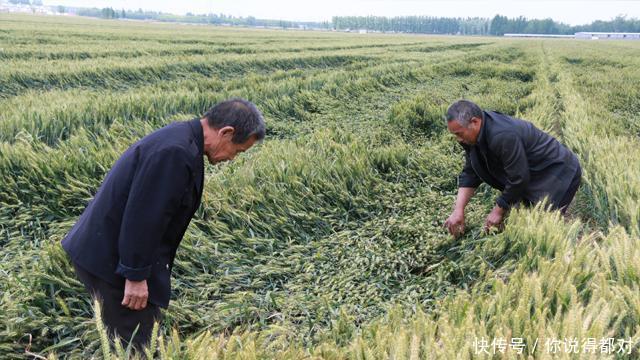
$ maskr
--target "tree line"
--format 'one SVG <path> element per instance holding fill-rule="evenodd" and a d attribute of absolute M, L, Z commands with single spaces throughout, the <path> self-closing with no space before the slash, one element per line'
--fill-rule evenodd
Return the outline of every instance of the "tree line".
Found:
<path fill-rule="evenodd" d="M 394 17 L 372 16 L 336 16 L 332 18 L 333 28 L 337 30 L 346 30 L 363 29 L 375 31 L 392 32 L 422 33 L 445 34 L 472 34 L 485 35 L 490 33 L 490 27 L 487 19 L 481 18 L 451 18 L 424 16 L 410 16 Z"/>
<path fill-rule="evenodd" d="M 330 29 L 331 26 L 329 22 L 312 22 L 294 21 L 270 19 L 259 19 L 252 16 L 244 17 L 235 17 L 230 15 L 220 14 L 196 14 L 188 13 L 184 15 L 177 15 L 152 11 L 145 11 L 141 9 L 135 10 L 117 10 L 109 7 L 107 8 L 77 8 L 73 10 L 77 15 L 110 19 L 123 19 L 146 20 L 207 24 L 241 26 L 264 27 L 295 28 L 315 28 Z M 67 8 L 67 13 L 71 10 Z"/>
<path fill-rule="evenodd" d="M 572 26 L 549 19 L 528 19 L 524 17 L 510 18 L 501 15 L 497 15 L 492 18 L 450 18 L 423 16 L 384 17 L 376 16 L 336 16 L 332 18 L 333 29 L 342 30 L 364 29 L 374 31 L 437 34 L 484 35 L 493 35 L 500 36 L 506 33 L 571 34 L 582 31 L 607 32 L 640 32 L 640 20 L 635 18 L 627 18 L 623 16 L 619 16 L 609 21 L 598 20 L 586 25 Z"/>
<path fill-rule="evenodd" d="M 589 24 L 574 26 L 555 21 L 551 18 L 545 19 L 529 19 L 522 16 L 515 18 L 497 15 L 492 18 L 471 17 L 465 18 L 455 18 L 424 16 L 400 16 L 396 17 L 374 16 L 334 16 L 330 22 L 309 22 L 267 19 L 259 19 L 252 16 L 246 17 L 238 17 L 222 14 L 196 14 L 176 15 L 153 11 L 114 9 L 110 7 L 106 8 L 69 8 L 57 7 L 58 12 L 68 12 L 72 11 L 78 15 L 111 19 L 130 19 L 240 26 L 292 28 L 300 28 L 346 30 L 356 30 L 363 29 L 371 31 L 434 34 L 481 35 L 491 35 L 500 36 L 506 33 L 552 34 L 563 35 L 582 31 L 605 32 L 640 32 L 640 19 L 620 16 L 608 21 L 597 20 Z M 29 0 L 10 0 L 12 2 L 29 3 Z M 31 3 L 42 2 L 35 0 Z"/>

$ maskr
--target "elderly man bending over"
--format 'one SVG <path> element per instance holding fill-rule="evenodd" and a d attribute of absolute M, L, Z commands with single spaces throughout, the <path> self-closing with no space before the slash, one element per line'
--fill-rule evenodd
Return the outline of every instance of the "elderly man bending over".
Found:
<path fill-rule="evenodd" d="M 160 308 L 167 308 L 170 297 L 170 278 L 176 252 L 189 223 L 200 204 L 204 185 L 204 157 L 213 164 L 234 159 L 237 154 L 245 151 L 265 137 L 265 126 L 262 114 L 251 102 L 241 99 L 231 99 L 217 104 L 201 117 L 168 125 L 142 138 L 123 153 L 105 177 L 101 186 L 74 226 L 62 241 L 62 245 L 70 257 L 78 277 L 88 291 L 102 301 L 102 317 L 110 332 L 131 341 L 140 349 L 150 338 L 154 321 L 160 317 Z"/>
<path fill-rule="evenodd" d="M 446 119 L 449 132 L 455 135 L 465 152 L 465 165 L 458 179 L 459 189 L 453 212 L 445 222 L 445 226 L 453 236 L 459 236 L 464 232 L 465 222 L 465 207 L 479 185 L 483 182 L 502 192 L 485 222 L 485 229 L 501 224 L 507 211 L 513 206 L 520 203 L 529 206 L 547 197 L 552 208 L 559 209 L 564 214 L 576 193 L 581 180 L 581 168 L 576 156 L 553 137 L 537 128 L 529 122 L 511 117 L 494 111 L 484 111 L 475 103 L 461 99 L 450 106 L 446 115 Z"/>

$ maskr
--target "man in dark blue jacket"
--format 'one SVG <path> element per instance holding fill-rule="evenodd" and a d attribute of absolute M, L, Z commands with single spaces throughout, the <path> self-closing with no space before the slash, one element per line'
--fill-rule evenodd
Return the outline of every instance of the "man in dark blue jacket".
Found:
<path fill-rule="evenodd" d="M 465 150 L 465 165 L 458 179 L 459 190 L 453 213 L 445 222 L 445 226 L 453 236 L 458 236 L 464 232 L 464 209 L 478 186 L 483 182 L 502 192 L 490 214 L 486 218 L 485 229 L 501 224 L 507 211 L 516 204 L 531 205 L 547 197 L 552 208 L 559 209 L 564 213 L 575 195 L 581 180 L 581 169 L 577 157 L 568 149 L 551 136 L 538 129 L 531 123 L 492 111 L 483 111 L 473 102 L 461 100 L 449 106 L 446 117 L 448 129 L 457 139 Z"/>
<path fill-rule="evenodd" d="M 103 320 L 110 330 L 129 342 L 137 327 L 133 342 L 137 347 L 147 342 L 151 334 L 153 323 L 160 315 L 159 307 L 168 307 L 170 295 L 170 275 L 176 251 L 189 223 L 200 203 L 203 189 L 204 168 L 203 155 L 213 164 L 233 159 L 237 153 L 245 151 L 265 137 L 265 124 L 260 111 L 251 103 L 242 99 L 232 99 L 215 105 L 201 118 L 171 124 L 146 136 L 131 146 L 116 162 L 104 179 L 103 183 L 74 226 L 62 241 L 62 245 L 70 257 L 79 278 L 90 293 L 100 298 L 103 305 Z"/>

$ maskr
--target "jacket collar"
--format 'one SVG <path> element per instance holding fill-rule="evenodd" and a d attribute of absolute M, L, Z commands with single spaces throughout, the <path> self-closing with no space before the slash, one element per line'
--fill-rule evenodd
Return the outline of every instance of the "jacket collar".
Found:
<path fill-rule="evenodd" d="M 486 147 L 487 134 L 487 127 L 489 126 L 487 123 L 490 118 L 490 117 L 484 110 L 482 113 L 482 122 L 477 141 L 477 146 L 479 146 Z"/>
<path fill-rule="evenodd" d="M 192 144 L 196 145 L 194 147 L 197 152 L 197 156 L 196 167 L 194 175 L 195 184 L 196 190 L 198 194 L 197 200 L 195 205 L 195 209 L 199 208 L 203 191 L 204 177 L 204 137 L 202 125 L 199 118 L 195 118 L 187 122 L 188 123 L 192 133 Z"/>
<path fill-rule="evenodd" d="M 197 147 L 198 151 L 200 157 L 204 156 L 204 138 L 202 125 L 200 122 L 200 118 L 194 118 L 188 122 L 190 126 L 193 136 L 193 138 Z"/>

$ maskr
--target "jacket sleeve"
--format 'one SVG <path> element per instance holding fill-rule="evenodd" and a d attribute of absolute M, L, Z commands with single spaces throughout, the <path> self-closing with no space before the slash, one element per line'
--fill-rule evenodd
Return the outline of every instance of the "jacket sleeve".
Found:
<path fill-rule="evenodd" d="M 139 281 L 149 278 L 157 246 L 161 241 L 171 219 L 178 209 L 183 195 L 189 182 L 190 175 L 188 158 L 184 150 L 177 148 L 170 148 L 161 150 L 151 154 L 140 161 L 133 177 L 126 205 L 124 210 L 118 242 L 119 262 L 115 273 L 133 281 Z"/>
<path fill-rule="evenodd" d="M 504 209 L 508 209 L 513 205 L 521 201 L 523 194 L 529 183 L 530 177 L 529 165 L 524 146 L 520 137 L 512 133 L 503 133 L 494 137 L 492 144 L 493 150 L 500 158 L 503 164 L 507 179 L 507 182 L 502 193 L 496 200 L 496 204 Z"/>
<path fill-rule="evenodd" d="M 459 188 L 463 187 L 476 188 L 483 182 L 477 175 L 471 166 L 471 162 L 469 154 L 469 150 L 465 147 L 465 163 L 464 167 L 462 171 L 458 177 L 458 186 Z"/>

